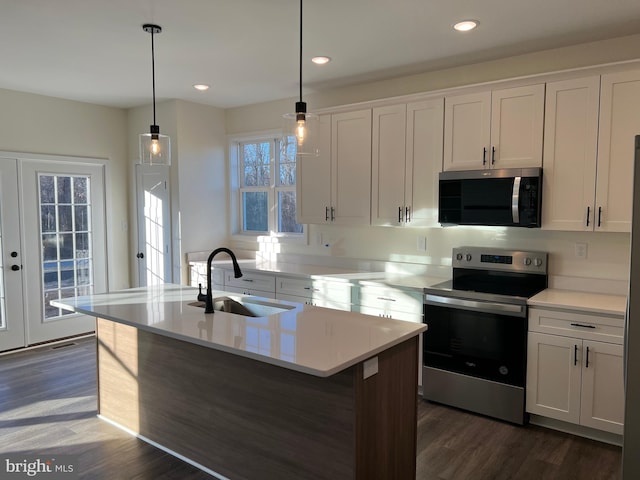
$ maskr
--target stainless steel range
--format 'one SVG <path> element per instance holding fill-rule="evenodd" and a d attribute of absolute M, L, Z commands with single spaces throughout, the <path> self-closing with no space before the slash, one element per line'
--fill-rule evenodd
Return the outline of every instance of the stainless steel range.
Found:
<path fill-rule="evenodd" d="M 506 250 L 477 247 L 453 248 L 452 262 L 453 270 L 452 280 L 425 289 L 424 304 L 424 321 L 429 327 L 423 335 L 423 395 L 425 399 L 453 406 L 519 424 L 526 423 L 525 404 L 527 325 L 527 299 L 547 287 L 547 253 Z"/>

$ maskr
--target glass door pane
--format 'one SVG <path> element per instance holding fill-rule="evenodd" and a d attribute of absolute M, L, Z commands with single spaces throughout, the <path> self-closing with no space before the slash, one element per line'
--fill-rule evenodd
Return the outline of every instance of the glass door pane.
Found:
<path fill-rule="evenodd" d="M 88 176 L 38 174 L 40 209 L 40 234 L 42 242 L 42 290 L 44 294 L 44 320 L 50 320 L 72 313 L 49 305 L 51 300 L 89 294 L 93 292 L 93 263 L 91 219 L 91 182 Z"/>

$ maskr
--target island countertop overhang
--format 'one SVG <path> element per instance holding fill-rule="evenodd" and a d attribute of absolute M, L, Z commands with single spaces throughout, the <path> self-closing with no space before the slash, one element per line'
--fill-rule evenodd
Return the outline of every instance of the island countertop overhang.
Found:
<path fill-rule="evenodd" d="M 190 305 L 196 298 L 198 289 L 174 284 L 166 284 L 58 300 L 53 305 L 72 311 L 132 326 L 142 330 L 316 376 L 328 377 L 426 331 L 426 326 L 422 324 L 269 299 L 263 299 L 269 303 L 289 306 L 288 310 L 262 317 L 250 317 L 222 312 L 206 315 L 201 307 Z M 214 290 L 213 297 L 226 296 L 240 299 L 247 296 Z"/>

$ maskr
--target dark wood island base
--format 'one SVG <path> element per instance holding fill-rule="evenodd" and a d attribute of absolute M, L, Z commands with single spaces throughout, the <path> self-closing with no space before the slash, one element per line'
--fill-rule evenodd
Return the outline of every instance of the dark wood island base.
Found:
<path fill-rule="evenodd" d="M 418 335 L 378 354 L 378 372 L 365 379 L 362 362 L 329 377 L 322 378 L 150 332 L 109 320 L 97 319 L 99 415 L 189 460 L 220 477 L 233 480 L 338 479 L 374 480 L 378 479 L 415 480 L 416 470 Z"/>

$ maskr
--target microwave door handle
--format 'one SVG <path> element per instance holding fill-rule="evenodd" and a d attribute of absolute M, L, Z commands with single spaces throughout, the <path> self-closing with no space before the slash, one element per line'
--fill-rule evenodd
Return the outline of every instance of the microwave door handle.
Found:
<path fill-rule="evenodd" d="M 512 193 L 512 219 L 514 224 L 519 224 L 520 221 L 519 216 L 519 200 L 520 190 L 521 178 L 521 176 L 514 177 L 514 183 Z"/>

